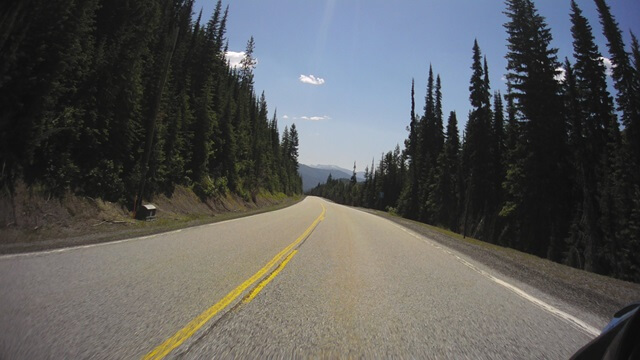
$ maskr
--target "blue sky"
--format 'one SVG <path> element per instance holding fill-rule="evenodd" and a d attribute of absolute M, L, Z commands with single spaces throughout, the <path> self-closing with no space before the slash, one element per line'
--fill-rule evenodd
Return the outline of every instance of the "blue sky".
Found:
<path fill-rule="evenodd" d="M 250 36 L 254 37 L 256 46 L 254 54 L 258 61 L 255 71 L 255 88 L 258 93 L 265 91 L 271 117 L 276 108 L 281 130 L 295 121 L 300 137 L 300 164 L 331 164 L 350 169 L 356 160 L 359 172 L 375 158 L 377 162 L 382 152 L 392 150 L 398 143 L 402 148 L 409 120 L 411 78 L 416 80 L 416 110 L 422 114 L 429 63 L 442 79 L 444 120 L 451 110 L 456 110 L 462 131 L 470 107 L 468 97 L 472 44 L 477 37 L 482 52 L 487 56 L 492 90 L 504 90 L 506 34 L 502 25 L 507 19 L 503 12 L 505 2 L 498 0 L 406 0 L 324 0 L 233 0 L 223 4 L 230 4 L 227 31 L 230 52 L 243 52 Z M 559 48 L 559 59 L 570 58 L 572 51 L 569 14 L 570 0 L 535 1 L 540 13 L 545 17 L 554 37 L 553 46 Z M 626 44 L 630 43 L 629 29 L 640 37 L 640 0 L 608 0 L 614 15 L 623 30 Z M 606 58 L 608 54 L 593 0 L 579 0 L 578 4 L 592 25 L 601 52 Z M 203 10 L 203 21 L 209 20 L 216 0 L 196 0 L 195 11 Z"/>

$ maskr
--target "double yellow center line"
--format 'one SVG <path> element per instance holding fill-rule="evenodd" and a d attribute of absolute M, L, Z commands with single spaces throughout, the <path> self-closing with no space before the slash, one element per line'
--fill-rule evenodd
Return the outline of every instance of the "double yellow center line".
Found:
<path fill-rule="evenodd" d="M 231 303 L 259 280 L 263 278 L 276 264 L 281 263 L 267 278 L 262 281 L 245 297 L 244 302 L 248 303 L 282 270 L 297 251 L 293 249 L 309 236 L 314 229 L 324 218 L 327 209 L 321 204 L 322 208 L 322 212 L 306 230 L 293 242 L 276 255 L 262 268 L 252 276 L 225 296 L 225 297 L 191 321 L 183 328 L 143 357 L 143 359 L 162 359 L 185 341 L 217 314 L 224 309 L 228 307 Z M 284 257 L 284 261 L 280 262 Z"/>

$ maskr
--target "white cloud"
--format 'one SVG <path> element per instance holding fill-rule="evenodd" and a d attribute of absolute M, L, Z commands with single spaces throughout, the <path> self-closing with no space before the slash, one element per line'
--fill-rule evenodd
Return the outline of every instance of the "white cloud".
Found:
<path fill-rule="evenodd" d="M 309 121 L 322 121 L 329 120 L 332 118 L 326 115 L 322 116 L 310 116 L 290 117 L 286 115 L 282 117 L 284 118 L 282 119 L 300 120 Z"/>
<path fill-rule="evenodd" d="M 556 68 L 557 73 L 554 77 L 555 80 L 559 82 L 561 82 L 565 80 L 566 74 L 566 70 L 562 67 L 558 67 L 560 68 Z"/>
<path fill-rule="evenodd" d="M 320 121 L 332 119 L 330 117 L 325 115 L 326 116 L 304 116 L 300 117 L 301 120 L 314 121 Z"/>
<path fill-rule="evenodd" d="M 227 51 L 225 55 L 225 56 L 228 62 L 229 61 L 231 68 L 234 68 L 239 66 L 242 59 L 244 58 L 245 54 L 246 53 L 242 52 Z"/>
<path fill-rule="evenodd" d="M 614 66 L 610 59 L 609 59 L 605 57 L 601 57 L 597 59 L 602 61 L 604 66 L 605 66 L 605 72 L 607 76 L 612 76 L 612 70 Z M 566 71 L 564 67 L 560 67 L 555 70 L 559 72 L 554 78 L 557 81 L 561 82 L 565 80 L 566 76 Z"/>
<path fill-rule="evenodd" d="M 325 81 L 323 78 L 315 77 L 316 76 L 309 74 L 311 75 L 301 75 L 299 76 L 299 80 L 303 83 L 314 85 L 321 85 L 325 83 Z"/>
<path fill-rule="evenodd" d="M 598 59 L 602 61 L 604 65 L 606 70 L 605 71 L 607 76 L 612 76 L 612 70 L 614 66 L 610 59 L 605 57 L 601 57 Z"/>

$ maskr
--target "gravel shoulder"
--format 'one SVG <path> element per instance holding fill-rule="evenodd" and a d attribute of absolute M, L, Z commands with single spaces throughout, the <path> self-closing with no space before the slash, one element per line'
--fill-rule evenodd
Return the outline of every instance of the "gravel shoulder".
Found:
<path fill-rule="evenodd" d="M 515 279 L 572 305 L 608 319 L 618 310 L 628 304 L 640 300 L 640 284 L 628 282 L 588 272 L 557 263 L 509 248 L 503 247 L 467 237 L 467 239 L 453 232 L 390 214 L 385 212 L 366 209 L 359 209 L 392 221 L 474 259 L 503 275 Z"/>

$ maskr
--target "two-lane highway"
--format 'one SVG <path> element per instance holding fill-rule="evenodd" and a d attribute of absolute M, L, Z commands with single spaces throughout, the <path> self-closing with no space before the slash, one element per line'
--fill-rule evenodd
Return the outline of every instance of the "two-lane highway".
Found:
<path fill-rule="evenodd" d="M 253 275 L 304 232 L 323 209 L 317 202 L 305 201 L 297 205 L 275 212 L 124 242 L 34 254 L 0 257 L 0 358 L 82 358 L 92 356 L 103 358 L 139 358 L 157 346 Z"/>
<path fill-rule="evenodd" d="M 139 358 L 184 357 L 188 358 L 289 356 L 354 357 L 505 358 L 566 358 L 591 339 L 597 330 L 582 320 L 586 317 L 555 304 L 551 305 L 501 279 L 462 256 L 379 217 L 309 196 L 297 205 L 271 213 L 122 242 L 48 252 L 0 257 L 0 358 L 19 359 L 50 358 Z"/>

